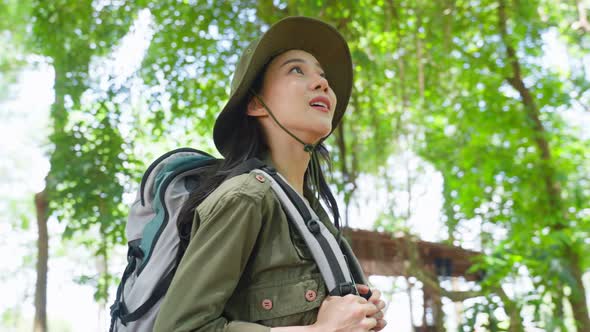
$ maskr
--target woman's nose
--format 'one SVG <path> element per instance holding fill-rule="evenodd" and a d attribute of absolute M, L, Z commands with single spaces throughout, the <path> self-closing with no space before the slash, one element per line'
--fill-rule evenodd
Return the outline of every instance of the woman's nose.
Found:
<path fill-rule="evenodd" d="M 313 83 L 313 89 L 315 90 L 320 89 L 325 92 L 327 92 L 329 88 L 329 83 L 325 77 L 320 75 L 317 75 L 317 77 Z"/>

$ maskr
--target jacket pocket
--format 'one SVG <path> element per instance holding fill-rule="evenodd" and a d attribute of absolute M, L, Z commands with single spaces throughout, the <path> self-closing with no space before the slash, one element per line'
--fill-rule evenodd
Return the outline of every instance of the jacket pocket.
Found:
<path fill-rule="evenodd" d="M 248 311 L 248 316 L 250 321 L 258 322 L 264 325 L 269 326 L 307 325 L 313 323 L 317 317 L 317 310 L 325 297 L 325 288 L 320 274 L 315 274 L 295 279 L 286 280 L 282 280 L 268 284 L 258 285 L 251 287 L 245 291 L 245 296 L 246 308 L 242 308 Z"/>

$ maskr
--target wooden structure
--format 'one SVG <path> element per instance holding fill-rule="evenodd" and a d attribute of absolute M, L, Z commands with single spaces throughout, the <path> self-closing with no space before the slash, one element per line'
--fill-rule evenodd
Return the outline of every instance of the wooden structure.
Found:
<path fill-rule="evenodd" d="M 436 331 L 441 331 L 442 317 L 443 313 L 442 309 L 441 292 L 439 281 L 445 278 L 462 277 L 469 281 L 480 281 L 483 273 L 467 273 L 473 263 L 473 259 L 481 253 L 441 243 L 428 242 L 407 236 L 395 236 L 390 233 L 352 229 L 346 228 L 343 235 L 348 239 L 363 269 L 367 275 L 395 276 L 414 276 L 423 282 L 424 307 L 424 313 L 421 326 L 415 327 L 415 331 L 425 332 Z M 427 313 L 432 319 L 426 319 Z M 428 278 L 431 282 L 424 282 Z"/>

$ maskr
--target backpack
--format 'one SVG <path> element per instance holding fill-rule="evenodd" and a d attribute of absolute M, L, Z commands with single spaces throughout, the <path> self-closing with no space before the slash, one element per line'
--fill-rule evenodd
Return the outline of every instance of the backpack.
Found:
<path fill-rule="evenodd" d="M 177 267 L 180 239 L 176 221 L 183 206 L 192 191 L 197 187 L 199 180 L 195 175 L 204 167 L 212 165 L 219 160 L 206 153 L 192 148 L 181 148 L 169 152 L 156 159 L 147 169 L 143 175 L 135 201 L 131 204 L 126 229 L 128 244 L 127 264 L 117 289 L 115 302 L 110 308 L 111 320 L 110 331 L 152 331 L 163 297 L 170 286 Z M 346 255 L 352 255 L 349 247 L 340 248 L 339 243 L 320 220 L 315 213 L 288 184 L 280 174 L 257 159 L 250 159 L 238 167 L 229 177 L 251 172 L 265 176 L 280 201 L 289 221 L 295 225 L 307 244 L 319 268 L 330 294 L 342 296 L 356 292 L 354 277 L 362 275 L 357 264 L 353 264 L 349 269 Z M 368 299 L 370 294 L 364 295 Z"/>

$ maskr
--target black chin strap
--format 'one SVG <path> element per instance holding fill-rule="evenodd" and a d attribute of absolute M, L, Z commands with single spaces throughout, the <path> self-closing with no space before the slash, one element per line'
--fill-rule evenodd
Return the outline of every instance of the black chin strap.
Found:
<path fill-rule="evenodd" d="M 315 150 L 316 144 L 305 143 L 305 142 L 292 133 L 285 127 L 280 123 L 270 109 L 264 102 L 260 96 L 252 90 L 251 91 L 251 92 L 263 106 L 277 125 L 293 138 L 304 146 L 304 151 L 307 152 L 311 152 Z"/>
<path fill-rule="evenodd" d="M 297 141 L 303 145 L 304 151 L 310 154 L 310 179 L 315 190 L 316 196 L 319 201 L 320 186 L 319 175 L 320 168 L 319 161 L 316 150 L 317 144 L 306 143 L 288 130 L 288 129 L 281 124 L 270 109 L 265 103 L 260 96 L 251 89 L 250 91 L 256 99 L 260 102 L 277 125 L 293 138 Z"/>
<path fill-rule="evenodd" d="M 320 180 L 319 176 L 320 172 L 320 166 L 319 159 L 316 148 L 318 144 L 314 144 L 306 143 L 288 130 L 287 128 L 282 125 L 262 99 L 254 90 L 250 89 L 250 91 L 255 98 L 260 102 L 277 125 L 293 138 L 303 145 L 304 151 L 310 153 L 310 174 L 309 174 L 311 183 L 314 188 L 314 192 L 319 203 L 320 200 Z M 339 225 L 339 216 L 334 216 L 336 228 L 338 229 L 337 239 L 339 244 L 341 240 L 341 231 Z M 331 199 L 331 204 L 337 204 L 330 192 L 329 196 Z"/>

